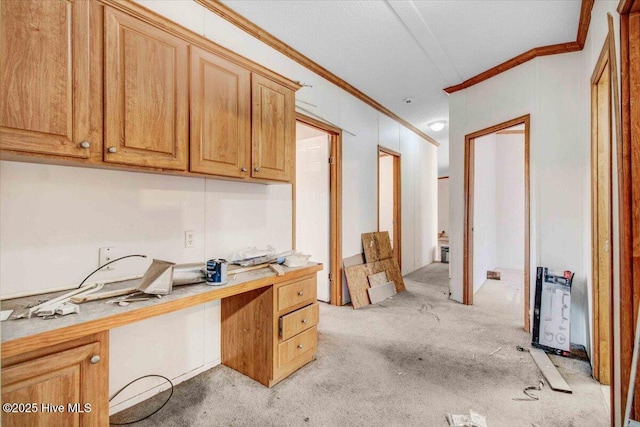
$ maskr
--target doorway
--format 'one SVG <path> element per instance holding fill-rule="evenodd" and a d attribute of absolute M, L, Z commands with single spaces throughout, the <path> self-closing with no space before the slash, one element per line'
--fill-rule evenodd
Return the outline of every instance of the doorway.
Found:
<path fill-rule="evenodd" d="M 401 268 L 401 169 L 401 158 L 399 153 L 378 145 L 378 231 L 387 231 L 389 234 L 390 241 L 394 256 Z"/>
<path fill-rule="evenodd" d="M 494 134 L 508 135 L 513 132 L 517 132 L 522 135 L 523 151 L 522 179 L 521 183 L 524 194 L 523 207 L 517 222 L 525 234 L 518 244 L 522 245 L 523 295 L 523 324 L 525 331 L 529 331 L 530 327 L 530 218 L 529 214 L 530 198 L 529 167 L 529 150 L 530 116 L 526 115 L 470 134 L 465 136 L 465 170 L 464 181 L 465 203 L 465 219 L 463 256 L 463 304 L 473 305 L 474 285 L 474 276 L 477 283 L 480 268 L 476 268 L 476 273 L 474 274 L 474 247 L 485 240 L 479 233 L 477 237 L 481 242 L 476 242 L 476 225 L 478 226 L 478 232 L 485 232 L 490 225 L 485 224 L 474 224 L 474 212 L 476 197 L 476 189 L 480 192 L 483 188 L 475 185 L 476 168 L 486 168 L 490 159 L 479 158 L 476 142 L 482 138 Z M 493 224 L 494 233 L 498 231 L 497 225 Z M 495 206 L 487 208 L 493 208 L 496 215 Z M 496 262 L 491 260 L 484 260 L 488 262 Z M 484 151 L 480 152 L 484 157 Z"/>
<path fill-rule="evenodd" d="M 611 385 L 611 357 L 613 316 L 612 311 L 613 267 L 612 228 L 612 93 L 610 54 L 609 49 L 610 37 L 607 37 L 592 76 L 591 81 L 591 202 L 592 218 L 592 284 L 593 306 L 593 377 L 604 385 Z"/>
<path fill-rule="evenodd" d="M 332 126 L 296 112 L 296 178 L 293 185 L 293 228 L 292 245 L 294 249 L 310 254 L 313 260 L 323 264 L 323 269 L 317 276 L 317 294 L 318 300 L 337 305 L 343 305 L 342 285 L 341 252 L 341 130 Z"/>

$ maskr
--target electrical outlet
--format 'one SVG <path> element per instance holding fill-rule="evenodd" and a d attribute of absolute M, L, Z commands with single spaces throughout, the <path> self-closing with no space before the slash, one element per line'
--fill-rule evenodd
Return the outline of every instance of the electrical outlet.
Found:
<path fill-rule="evenodd" d="M 185 232 L 185 248 L 194 248 L 195 246 L 195 232 L 192 230 L 188 230 L 186 231 Z"/>
<path fill-rule="evenodd" d="M 99 267 L 115 259 L 114 253 L 115 249 L 114 247 L 104 247 L 99 249 Z M 111 264 L 101 269 L 102 270 L 113 270 L 115 265 L 116 264 Z"/>

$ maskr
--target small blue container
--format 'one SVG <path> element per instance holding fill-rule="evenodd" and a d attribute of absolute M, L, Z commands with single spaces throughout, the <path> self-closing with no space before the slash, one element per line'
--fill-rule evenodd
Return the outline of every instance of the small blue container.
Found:
<path fill-rule="evenodd" d="M 223 259 L 212 259 L 207 261 L 206 270 L 206 285 L 218 286 L 223 285 L 227 283 L 227 261 Z"/>

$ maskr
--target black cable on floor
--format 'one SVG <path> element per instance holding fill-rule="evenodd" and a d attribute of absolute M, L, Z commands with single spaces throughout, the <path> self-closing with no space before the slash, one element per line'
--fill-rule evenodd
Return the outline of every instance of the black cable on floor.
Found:
<path fill-rule="evenodd" d="M 150 377 L 157 377 L 162 378 L 168 382 L 171 387 L 171 391 L 168 397 L 162 405 L 158 408 L 146 416 L 136 420 L 122 423 L 118 423 L 110 422 L 109 425 L 128 425 L 140 422 L 150 417 L 158 412 L 168 403 L 172 396 L 174 391 L 174 386 L 171 380 L 161 375 L 155 374 L 150 374 L 138 378 L 132 381 L 123 387 L 114 394 L 109 400 L 109 403 L 124 390 L 131 385 L 136 382 L 142 379 Z"/>

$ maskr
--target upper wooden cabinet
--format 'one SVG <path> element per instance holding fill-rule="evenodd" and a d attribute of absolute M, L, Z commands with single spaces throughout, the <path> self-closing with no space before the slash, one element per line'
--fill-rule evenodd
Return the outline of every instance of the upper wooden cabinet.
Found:
<path fill-rule="evenodd" d="M 114 0 L 0 0 L 0 159 L 40 161 L 91 166 L 111 165 L 116 167 L 184 175 L 202 174 L 264 182 L 293 180 L 295 157 L 295 95 L 298 84 L 148 11 L 137 3 Z"/>
<path fill-rule="evenodd" d="M 251 174 L 253 177 L 272 180 L 289 181 L 293 178 L 295 155 L 295 91 L 257 74 L 252 74 L 252 170 Z"/>
<path fill-rule="evenodd" d="M 250 161 L 251 125 L 250 117 L 251 105 L 251 75 L 250 71 L 218 56 L 196 47 L 191 47 L 191 101 L 190 171 L 235 177 L 249 176 Z"/>
<path fill-rule="evenodd" d="M 88 158 L 90 154 L 90 120 L 90 86 L 89 2 L 82 0 L 53 1 L 21 0 L 21 1 L 0 1 L 0 81 L 2 102 L 0 106 L 0 148 L 14 151 Z"/>
<path fill-rule="evenodd" d="M 114 9 L 105 7 L 105 60 L 104 64 L 105 102 L 105 118 L 104 161 L 109 162 L 178 170 L 186 170 L 187 164 L 188 130 L 188 42 L 154 26 Z"/>

